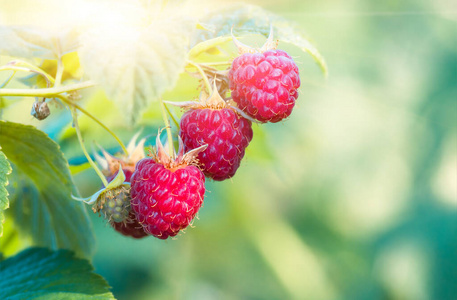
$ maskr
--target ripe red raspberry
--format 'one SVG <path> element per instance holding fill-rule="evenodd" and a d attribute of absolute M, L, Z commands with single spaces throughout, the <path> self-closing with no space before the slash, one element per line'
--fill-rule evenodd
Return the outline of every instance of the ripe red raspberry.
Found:
<path fill-rule="evenodd" d="M 181 149 L 176 160 L 167 156 L 158 136 L 157 141 L 157 152 L 150 158 L 145 158 L 138 162 L 131 181 L 131 187 L 132 207 L 135 213 L 137 219 L 147 233 L 152 235 L 160 239 L 166 239 L 170 236 L 176 236 L 179 231 L 187 227 L 192 221 L 202 204 L 205 190 L 205 178 L 202 172 L 194 165 L 189 165 L 193 160 L 198 151 L 202 151 L 205 147 L 191 151 L 184 155 Z"/>
<path fill-rule="evenodd" d="M 261 53 L 245 53 L 235 59 L 232 64 L 229 74 L 230 88 L 232 91 L 232 98 L 245 113 L 263 123 L 268 122 L 276 123 L 288 117 L 291 113 L 298 95 L 297 90 L 300 86 L 299 70 L 292 58 L 285 52 L 281 50 L 269 50 Z"/>
<path fill-rule="evenodd" d="M 209 105 L 190 109 L 182 116 L 180 124 L 180 134 L 186 149 L 193 149 L 205 144 L 209 147 L 200 153 L 197 158 L 205 175 L 215 180 L 220 181 L 230 178 L 235 174 L 245 153 L 245 149 L 252 139 L 253 135 L 250 121 L 242 117 L 227 105 L 222 104 L 220 105 Z"/>

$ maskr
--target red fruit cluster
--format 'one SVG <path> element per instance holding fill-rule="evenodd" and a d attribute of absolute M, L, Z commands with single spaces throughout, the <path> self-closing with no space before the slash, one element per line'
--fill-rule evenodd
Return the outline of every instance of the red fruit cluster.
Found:
<path fill-rule="evenodd" d="M 206 176 L 218 181 L 224 180 L 233 177 L 245 153 L 245 149 L 252 139 L 253 135 L 250 121 L 242 117 L 230 108 L 225 108 L 209 107 L 211 108 L 191 109 L 184 113 L 181 119 L 180 128 L 180 135 L 183 141 L 186 151 L 208 144 L 207 149 L 199 154 L 197 158 L 201 164 L 202 170 Z"/>
<path fill-rule="evenodd" d="M 192 221 L 202 204 L 205 190 L 204 182 L 205 178 L 202 172 L 196 167 L 192 165 L 183 165 L 176 168 L 168 168 L 161 163 L 152 158 L 146 158 L 137 163 L 135 172 L 132 177 L 131 186 L 132 207 L 135 213 L 136 218 L 143 227 L 144 231 L 160 239 L 176 236 L 179 231 L 187 227 Z"/>
<path fill-rule="evenodd" d="M 281 50 L 269 50 L 262 53 L 246 53 L 238 57 L 233 62 L 229 74 L 230 89 L 232 90 L 232 98 L 245 113 L 261 122 L 278 122 L 288 117 L 291 113 L 298 95 L 297 89 L 300 87 L 300 81 L 298 67 L 290 56 L 285 52 Z"/>
<path fill-rule="evenodd" d="M 205 188 L 205 176 L 220 181 L 233 177 L 240 165 L 246 149 L 253 137 L 252 124 L 253 119 L 262 122 L 278 122 L 288 117 L 293 109 L 300 85 L 299 70 L 292 58 L 285 51 L 272 49 L 272 34 L 265 45 L 259 50 L 251 49 L 234 60 L 228 73 L 218 73 L 216 69 L 207 72 L 214 72 L 214 90 L 209 96 L 203 92 L 199 102 L 173 103 L 186 109 L 180 121 L 180 147 L 178 155 L 171 153 L 167 154 L 158 135 L 156 145 L 156 150 L 150 157 L 139 160 L 143 152 L 139 150 L 122 167 L 126 176 L 126 181 L 131 183 L 130 196 L 130 212 L 126 222 L 111 223 L 118 232 L 137 238 L 152 235 L 160 239 L 176 236 L 181 231 L 191 224 L 203 203 Z M 232 91 L 232 101 L 223 98 L 219 93 L 225 94 L 229 87 Z M 133 169 L 123 169 L 133 161 L 137 162 L 133 174 Z M 114 168 L 109 167 L 110 180 L 115 177 Z M 217 87 L 216 79 L 217 75 L 224 76 Z M 117 161 L 105 155 L 111 161 Z"/>

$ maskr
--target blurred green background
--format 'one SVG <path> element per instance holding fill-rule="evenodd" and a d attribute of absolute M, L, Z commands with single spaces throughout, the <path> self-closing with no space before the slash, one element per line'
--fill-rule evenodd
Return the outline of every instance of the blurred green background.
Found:
<path fill-rule="evenodd" d="M 175 240 L 163 241 L 152 238 L 135 240 L 119 235 L 97 215 L 92 215 L 98 243 L 94 261 L 96 271 L 107 279 L 119 299 L 457 299 L 457 7 L 451 0 L 429 1 L 266 1 L 250 1 L 295 22 L 311 38 L 326 59 L 330 75 L 326 80 L 310 57 L 293 46 L 281 44 L 299 63 L 302 81 L 298 102 L 290 119 L 280 124 L 254 125 L 255 133 L 241 167 L 234 178 L 225 182 L 208 182 L 205 202 L 193 226 Z M 126 140 L 139 128 L 129 129 L 117 122 L 120 111 L 96 93 L 84 106 L 107 123 Z M 109 136 L 82 116 L 81 125 L 87 141 L 96 140 L 108 149 L 116 146 Z M 17 111 L 30 108 L 30 101 L 12 104 L 14 109 L 3 114 L 3 118 L 36 125 L 52 134 L 51 122 L 39 124 L 29 116 L 18 116 Z M 143 136 L 151 134 L 150 143 L 162 122 L 156 102 L 142 118 Z M 87 196 L 99 188 L 93 171 L 84 171 L 74 176 L 82 195 Z M 76 163 L 81 154 L 73 135 L 64 133 L 60 144 L 70 162 Z M 174 100 L 187 101 L 198 93 L 187 75 L 183 75 L 180 92 L 167 95 Z M 51 115 L 54 121 L 69 122 L 69 112 Z"/>

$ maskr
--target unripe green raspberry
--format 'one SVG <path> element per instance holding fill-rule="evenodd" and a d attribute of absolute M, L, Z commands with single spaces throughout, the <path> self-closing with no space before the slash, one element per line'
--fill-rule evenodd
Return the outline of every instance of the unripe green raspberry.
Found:
<path fill-rule="evenodd" d="M 111 222 L 117 222 L 117 223 L 125 221 L 128 217 L 130 212 L 130 191 L 123 186 L 122 186 L 117 189 L 109 190 L 101 196 L 100 206 L 100 210 L 103 214 L 106 219 Z"/>

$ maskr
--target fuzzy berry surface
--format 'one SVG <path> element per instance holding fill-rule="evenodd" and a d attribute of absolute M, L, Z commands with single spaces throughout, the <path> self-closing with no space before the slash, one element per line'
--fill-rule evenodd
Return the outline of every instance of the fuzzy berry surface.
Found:
<path fill-rule="evenodd" d="M 107 191 L 103 194 L 102 199 L 103 204 L 100 211 L 105 217 L 105 218 L 111 222 L 122 222 L 128 218 L 130 211 L 130 194 L 128 190 L 122 187 L 116 189 Z"/>
<path fill-rule="evenodd" d="M 257 120 L 264 123 L 269 122 L 276 123 L 288 117 L 291 113 L 295 104 L 298 94 L 297 90 L 300 86 L 299 70 L 296 64 L 291 57 L 285 52 L 281 50 L 269 50 L 262 53 L 245 53 L 235 59 L 232 64 L 229 74 L 230 89 L 232 90 L 232 98 L 245 113 Z"/>
<path fill-rule="evenodd" d="M 115 230 L 123 235 L 132 237 L 138 239 L 148 236 L 148 235 L 144 230 L 142 225 L 137 220 L 134 212 L 131 208 L 131 198 L 129 193 L 128 197 L 129 205 L 129 213 L 127 217 L 124 221 L 120 222 L 110 222 L 111 225 Z M 126 182 L 130 182 L 133 173 L 127 169 L 123 169 L 124 174 L 126 178 L 125 179 Z M 115 178 L 118 173 L 118 171 L 112 175 L 106 178 L 110 182 Z"/>
<path fill-rule="evenodd" d="M 126 236 L 129 236 L 138 239 L 148 236 L 148 234 L 144 231 L 143 227 L 138 221 L 133 210 L 131 210 L 129 216 L 126 221 L 118 223 L 114 222 L 111 224 L 116 231 Z"/>
<path fill-rule="evenodd" d="M 203 173 L 196 167 L 192 165 L 182 166 L 175 169 L 170 169 L 150 158 L 144 158 L 136 164 L 136 169 L 132 177 L 131 185 L 132 209 L 134 210 L 136 218 L 143 227 L 145 232 L 160 239 L 166 239 L 177 235 L 179 231 L 187 227 L 192 221 L 203 203 L 203 199 L 205 191 L 205 178 Z"/>
<path fill-rule="evenodd" d="M 250 121 L 242 117 L 233 110 L 229 108 L 216 109 L 206 108 L 201 109 L 192 109 L 184 113 L 181 119 L 180 126 L 180 135 L 185 147 L 186 151 L 193 149 L 206 144 L 208 145 L 207 149 L 200 153 L 197 158 L 205 175 L 217 181 L 221 181 L 233 177 L 240 165 L 240 163 L 245 154 L 245 150 L 253 136 L 252 126 Z"/>

